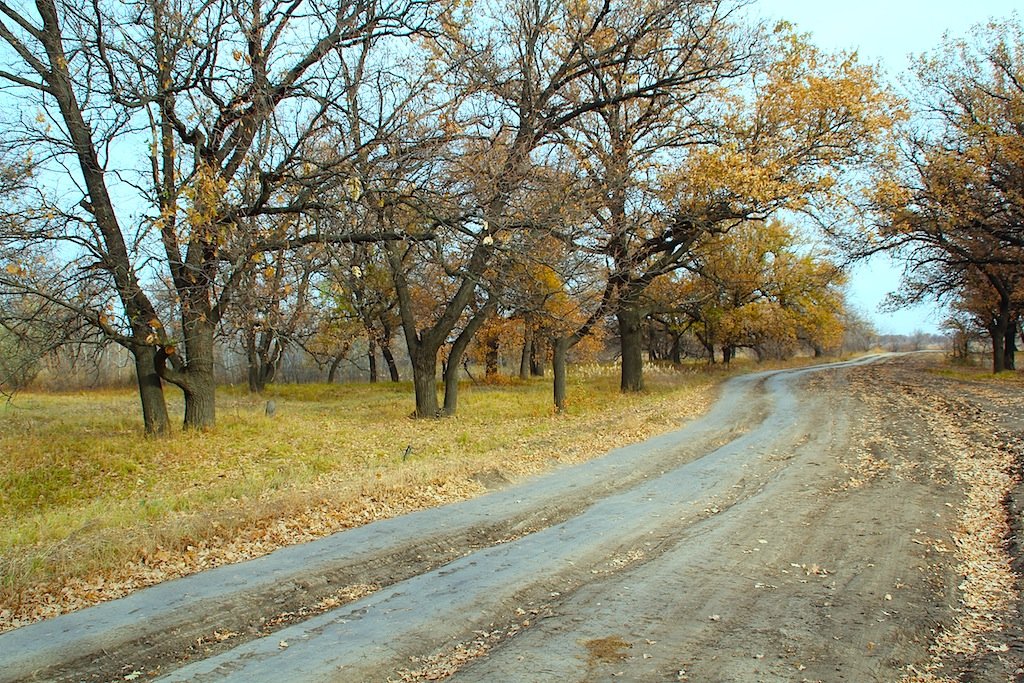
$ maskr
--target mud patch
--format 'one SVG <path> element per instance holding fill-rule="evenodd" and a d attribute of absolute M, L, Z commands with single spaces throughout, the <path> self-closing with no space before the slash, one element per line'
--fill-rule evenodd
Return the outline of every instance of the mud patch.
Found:
<path fill-rule="evenodd" d="M 590 640 L 583 643 L 589 654 L 589 660 L 591 664 L 598 662 L 613 662 L 627 659 L 629 655 L 629 651 L 632 647 L 631 643 L 624 641 L 620 636 L 610 636 L 608 637 Z"/>

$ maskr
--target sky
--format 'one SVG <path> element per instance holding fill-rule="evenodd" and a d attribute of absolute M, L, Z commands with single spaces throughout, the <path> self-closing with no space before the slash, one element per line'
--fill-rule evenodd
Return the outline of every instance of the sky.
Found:
<path fill-rule="evenodd" d="M 1015 11 L 1024 12 L 1021 0 L 865 0 L 838 2 L 823 0 L 759 0 L 753 9 L 761 16 L 791 21 L 802 32 L 810 32 L 815 45 L 828 50 L 856 50 L 861 61 L 878 65 L 897 83 L 910 80 L 907 71 L 912 56 L 930 51 L 939 45 L 945 33 L 958 37 L 966 35 L 973 26 L 990 20 L 1008 18 Z M 921 306 L 892 313 L 880 313 L 878 306 L 899 284 L 901 270 L 887 258 L 880 257 L 855 268 L 851 273 L 850 302 L 873 320 L 881 334 L 910 334 L 916 331 L 935 332 L 940 329 L 945 314 L 934 306 Z"/>

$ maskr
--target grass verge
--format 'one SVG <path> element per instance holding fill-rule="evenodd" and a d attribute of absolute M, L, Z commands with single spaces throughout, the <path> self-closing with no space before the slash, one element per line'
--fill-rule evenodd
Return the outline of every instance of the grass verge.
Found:
<path fill-rule="evenodd" d="M 728 372 L 701 367 L 682 370 L 654 369 L 646 373 L 648 391 L 635 395 L 619 394 L 613 368 L 578 368 L 570 378 L 571 405 L 565 415 L 552 413 L 549 382 L 540 380 L 495 387 L 464 386 L 458 416 L 438 421 L 410 420 L 411 388 L 409 384 L 275 385 L 263 399 L 226 386 L 219 394 L 217 430 L 206 433 L 178 433 L 161 440 L 141 436 L 136 396 L 128 390 L 62 394 L 25 393 L 0 409 L 0 451 L 9 455 L 0 463 L 0 631 L 127 594 L 142 587 L 211 567 L 259 556 L 284 545 L 306 541 L 368 522 L 477 495 L 494 486 L 556 466 L 578 462 L 675 427 L 706 410 L 721 379 L 744 369 L 741 363 Z M 264 415 L 264 400 L 273 397 L 278 408 L 273 418 Z"/>

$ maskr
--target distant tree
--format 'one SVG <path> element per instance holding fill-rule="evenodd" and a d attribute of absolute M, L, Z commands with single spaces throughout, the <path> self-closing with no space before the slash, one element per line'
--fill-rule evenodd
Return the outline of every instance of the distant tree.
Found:
<path fill-rule="evenodd" d="M 642 329 L 646 315 L 644 291 L 658 278 L 691 264 L 694 244 L 707 235 L 722 234 L 745 221 L 764 219 L 783 209 L 813 211 L 815 206 L 828 206 L 850 189 L 844 181 L 848 167 L 867 163 L 899 114 L 898 102 L 881 85 L 876 73 L 850 55 L 826 55 L 784 24 L 771 33 L 746 33 L 736 30 L 728 16 L 714 15 L 705 31 L 687 33 L 712 41 L 715 47 L 695 46 L 695 58 L 673 68 L 695 70 L 686 85 L 667 95 L 669 104 L 653 99 L 601 108 L 580 122 L 580 162 L 599 187 L 595 226 L 599 248 L 610 264 L 605 313 L 616 315 L 622 347 L 622 391 L 642 389 Z M 611 92 L 632 74 L 626 68 L 615 82 L 605 71 L 595 88 Z M 776 317 L 767 305 L 746 310 L 748 315 L 760 314 L 761 326 Z M 570 345 L 578 333 L 564 341 Z"/>
<path fill-rule="evenodd" d="M 393 337 L 400 323 L 397 312 L 397 300 L 392 279 L 382 249 L 377 245 L 359 244 L 346 249 L 335 250 L 329 278 L 333 285 L 328 299 L 331 317 L 347 317 L 361 326 L 366 344 L 369 380 L 372 384 L 380 380 L 377 358 L 378 350 L 385 362 L 390 380 L 397 383 L 400 379 L 398 366 L 392 350 Z"/>
<path fill-rule="evenodd" d="M 272 383 L 280 371 L 287 351 L 291 348 L 301 348 L 316 328 L 316 315 L 313 307 L 316 281 L 324 269 L 326 259 L 320 244 L 295 250 L 281 249 L 256 255 L 255 268 L 250 268 L 243 276 L 222 323 L 228 335 L 239 340 L 246 359 L 249 391 L 262 394 L 267 384 Z"/>
<path fill-rule="evenodd" d="M 1021 318 L 1024 313 L 1024 266 L 1004 269 L 998 280 L 1010 294 L 1005 295 L 991 283 L 991 279 L 976 276 L 965 281 L 958 296 L 953 302 L 953 308 L 961 315 L 960 319 L 969 323 L 974 329 L 983 331 L 991 341 L 993 371 L 1015 370 L 1016 341 Z"/>
<path fill-rule="evenodd" d="M 445 286 L 439 289 L 441 304 L 435 317 L 424 320 L 416 315 L 408 275 L 415 262 L 401 243 L 391 242 L 390 254 L 406 339 L 413 366 L 417 416 L 430 417 L 443 413 L 437 407 L 436 376 L 438 352 L 453 336 L 456 340 L 486 308 L 478 303 L 489 298 L 479 290 L 497 248 L 509 234 L 520 230 L 524 192 L 542 159 L 572 122 L 604 106 L 656 97 L 686 83 L 694 72 L 640 70 L 642 76 L 626 87 L 610 91 L 591 90 L 584 83 L 594 74 L 621 70 L 624 60 L 640 66 L 633 54 L 661 36 L 699 34 L 705 18 L 729 7 L 726 3 L 630 2 L 566 3 L 559 0 L 496 0 L 475 4 L 471 12 L 449 17 L 445 39 L 437 43 L 439 60 L 447 70 L 445 83 L 457 102 L 441 125 L 458 133 L 459 147 L 472 153 L 460 157 L 445 180 L 449 188 L 461 187 L 463 212 L 449 217 L 449 241 L 435 254 L 444 257 Z M 695 54 L 693 42 L 664 43 L 659 58 L 678 62 L 677 55 Z"/>
<path fill-rule="evenodd" d="M 861 353 L 869 351 L 878 345 L 878 333 L 873 323 L 862 313 L 852 306 L 848 305 L 844 307 L 842 324 L 843 328 L 842 351 L 848 353 Z"/>
<path fill-rule="evenodd" d="M 728 363 L 738 348 L 750 348 L 761 358 L 771 355 L 790 355 L 799 343 L 804 343 L 818 355 L 841 344 L 843 329 L 843 287 L 845 278 L 838 267 L 827 258 L 802 244 L 791 229 L 779 222 L 760 223 L 748 221 L 726 234 L 708 236 L 695 246 L 695 270 L 684 290 L 692 303 L 682 309 L 695 316 L 692 322 L 700 324 L 705 346 L 721 346 L 723 360 Z"/>

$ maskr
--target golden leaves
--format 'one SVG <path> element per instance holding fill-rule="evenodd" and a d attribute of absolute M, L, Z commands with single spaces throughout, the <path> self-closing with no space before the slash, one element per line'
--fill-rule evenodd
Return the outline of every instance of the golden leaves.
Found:
<path fill-rule="evenodd" d="M 356 202 L 363 196 L 363 187 L 361 179 L 357 176 L 353 175 L 345 179 L 344 183 L 344 187 L 346 195 L 351 201 Z"/>

